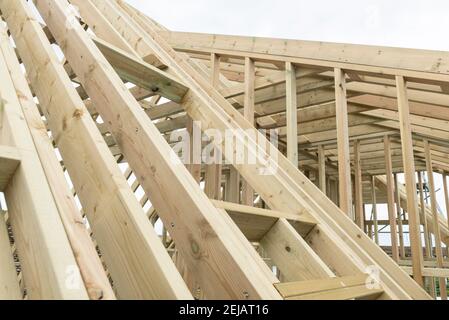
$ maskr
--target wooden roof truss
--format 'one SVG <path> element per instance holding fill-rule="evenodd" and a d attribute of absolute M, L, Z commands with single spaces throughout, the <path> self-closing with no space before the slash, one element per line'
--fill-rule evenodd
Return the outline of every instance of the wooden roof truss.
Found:
<path fill-rule="evenodd" d="M 449 171 L 449 53 L 430 51 L 315 42 L 172 32 L 121 0 L 69 0 L 80 12 L 75 16 L 66 0 L 0 0 L 3 23 L 0 28 L 0 97 L 0 191 L 4 192 L 8 208 L 0 222 L 0 298 L 64 299 L 430 299 L 423 286 L 429 271 L 425 268 L 419 229 L 422 224 L 439 239 L 437 249 L 449 239 L 447 220 L 420 201 L 414 171 Z M 238 131 L 246 152 L 255 156 L 258 164 L 218 165 L 173 164 L 170 133 L 193 129 L 192 121 L 199 121 L 206 136 L 210 129 Z M 401 270 L 398 249 L 393 246 L 392 259 L 370 238 L 363 203 L 372 203 L 373 191 L 379 203 L 389 203 L 390 225 L 397 226 L 396 209 L 405 209 L 410 230 L 412 269 Z M 257 132 L 257 143 L 245 129 L 278 129 L 280 150 L 260 153 L 255 146 L 268 143 L 267 137 Z M 260 175 L 258 169 L 268 159 L 276 159 L 277 170 L 271 175 Z M 395 173 L 405 173 L 406 185 L 393 187 Z M 162 238 L 154 229 L 155 222 L 163 224 Z M 437 267 L 443 268 L 443 254 L 437 254 Z M 67 274 L 73 276 L 71 285 L 67 283 Z M 218 150 L 225 147 L 217 141 Z"/>

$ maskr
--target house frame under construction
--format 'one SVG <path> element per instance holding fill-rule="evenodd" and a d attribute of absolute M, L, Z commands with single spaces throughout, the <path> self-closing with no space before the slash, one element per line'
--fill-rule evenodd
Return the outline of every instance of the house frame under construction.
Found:
<path fill-rule="evenodd" d="M 445 52 L 304 41 L 176 32 L 169 30 L 121 0 L 0 0 L 0 192 L 5 194 L 0 219 L 0 299 L 447 299 L 449 225 L 449 196 L 445 173 L 449 172 L 449 53 Z M 194 146 L 206 144 L 193 133 L 199 128 L 212 145 L 214 157 L 228 160 L 205 164 L 194 160 Z M 253 161 L 232 162 L 237 151 L 235 144 L 227 153 L 225 143 L 211 132 L 233 132 L 233 139 Z M 189 153 L 183 150 L 184 163 L 173 150 L 178 143 L 171 138 L 187 133 Z M 446 208 L 438 207 L 434 175 L 442 174 Z M 390 246 L 378 246 L 381 230 L 389 230 Z M 377 219 L 381 204 L 387 204 L 388 219 Z M 267 163 L 275 165 L 273 171 L 260 173 Z"/>

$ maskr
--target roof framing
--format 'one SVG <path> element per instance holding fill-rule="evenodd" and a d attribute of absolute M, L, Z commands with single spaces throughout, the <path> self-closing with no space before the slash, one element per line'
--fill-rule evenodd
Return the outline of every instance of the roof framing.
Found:
<path fill-rule="evenodd" d="M 6 227 L 0 220 L 0 247 L 8 249 L 10 239 L 18 249 L 19 261 L 14 260 L 7 249 L 0 275 L 0 297 L 17 298 L 25 292 L 28 298 L 118 299 L 248 299 L 333 298 L 428 299 L 423 283 L 437 277 L 444 286 L 445 253 L 441 245 L 449 243 L 449 225 L 436 203 L 433 172 L 449 173 L 449 84 L 449 52 L 303 41 L 176 32 L 169 30 L 121 0 L 33 0 L 44 25 L 38 22 L 31 2 L 0 0 L 1 15 L 6 24 L 0 31 L 0 72 L 2 104 L 0 110 L 0 190 L 5 192 L 8 207 Z M 212 141 L 215 152 L 229 162 L 215 165 L 187 164 L 173 160 L 175 143 L 169 136 L 195 132 L 198 122 L 204 135 Z M 244 152 L 256 159 L 256 163 L 230 163 L 238 149 L 233 146 L 229 155 L 223 142 L 215 139 L 211 130 L 233 131 Z M 379 240 L 380 223 L 392 226 L 391 258 L 373 240 Z M 68 290 L 63 284 L 65 268 L 74 264 L 83 284 L 78 290 Z M 429 234 L 438 239 L 435 251 L 435 271 L 424 268 L 423 245 L 429 253 Z M 378 268 L 380 289 L 372 291 L 361 288 L 372 266 Z M 377 204 L 388 204 L 388 220 L 377 221 Z M 276 129 L 279 138 L 277 149 L 269 141 L 274 132 L 261 132 L 256 129 Z M 409 224 L 410 250 L 405 250 L 403 225 Z M 415 172 L 427 171 L 432 177 L 424 185 L 420 173 L 417 186 Z M 432 193 L 430 207 L 423 202 L 424 186 Z M 10 267 L 19 264 L 22 277 L 15 279 Z M 267 163 L 276 169 L 268 175 L 259 172 Z M 404 270 L 397 264 L 410 258 L 412 268 Z M 397 184 L 397 173 L 405 173 L 405 187 Z M 78 7 L 80 17 L 71 14 L 69 3 Z M 188 139 L 204 147 L 204 141 L 194 135 Z M 372 204 L 372 220 L 366 211 L 366 203 Z M 156 222 L 162 224 L 162 232 L 154 230 Z M 32 236 L 37 242 L 29 245 L 27 239 Z M 426 240 L 421 244 L 422 231 Z"/>

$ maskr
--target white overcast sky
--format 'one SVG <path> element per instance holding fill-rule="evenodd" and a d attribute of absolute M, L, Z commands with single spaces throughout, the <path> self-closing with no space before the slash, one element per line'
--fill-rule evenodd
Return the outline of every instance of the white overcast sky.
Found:
<path fill-rule="evenodd" d="M 171 30 L 195 32 L 272 37 L 294 39 L 364 44 L 427 49 L 449 51 L 449 43 L 444 36 L 449 27 L 449 1 L 445 0 L 301 0 L 174 0 L 165 1 L 125 0 Z"/>

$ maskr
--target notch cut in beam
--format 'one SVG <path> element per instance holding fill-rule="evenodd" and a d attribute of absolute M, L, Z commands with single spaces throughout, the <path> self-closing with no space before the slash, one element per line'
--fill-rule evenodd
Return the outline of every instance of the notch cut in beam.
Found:
<path fill-rule="evenodd" d="M 8 184 L 10 180 L 14 174 L 20 163 L 20 156 L 16 148 L 8 146 L 0 146 L 0 192 L 4 190 Z"/>

